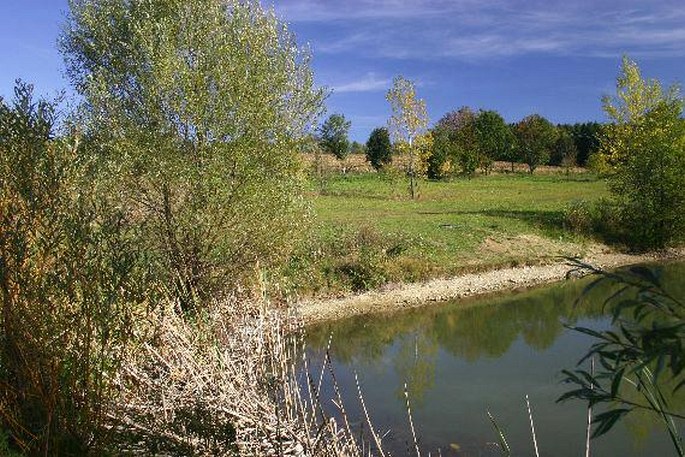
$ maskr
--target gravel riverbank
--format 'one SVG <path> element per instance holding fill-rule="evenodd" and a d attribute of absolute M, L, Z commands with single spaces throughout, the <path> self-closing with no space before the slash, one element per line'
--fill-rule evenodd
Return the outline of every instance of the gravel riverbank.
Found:
<path fill-rule="evenodd" d="M 385 312 L 428 305 L 432 303 L 534 286 L 564 280 L 572 268 L 565 260 L 561 259 L 556 263 L 544 265 L 508 268 L 473 274 L 468 274 L 446 279 L 435 279 L 422 283 L 404 284 L 382 290 L 376 290 L 357 295 L 348 296 L 341 298 L 303 301 L 298 304 L 297 308 L 306 324 L 335 320 L 362 314 Z M 581 260 L 586 263 L 606 269 L 640 263 L 685 258 L 685 248 L 665 252 L 640 255 L 633 255 L 599 251 Z"/>

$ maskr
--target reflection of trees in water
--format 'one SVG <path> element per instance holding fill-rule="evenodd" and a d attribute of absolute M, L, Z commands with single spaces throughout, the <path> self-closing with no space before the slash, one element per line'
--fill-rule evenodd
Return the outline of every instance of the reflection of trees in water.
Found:
<path fill-rule="evenodd" d="M 329 334 L 333 331 L 332 355 L 337 362 L 353 366 L 377 364 L 385 359 L 392 364 L 400 383 L 392 387 L 403 402 L 402 382 L 407 381 L 412 402 L 420 404 L 426 393 L 434 384 L 438 352 L 440 348 L 456 357 L 473 362 L 483 357 L 498 357 L 506 353 L 513 342 L 520 338 L 528 345 L 538 350 L 549 348 L 563 331 L 563 322 L 574 323 L 579 319 L 600 317 L 604 315 L 602 308 L 603 300 L 617 289 L 609 284 L 593 291 L 580 305 L 574 306 L 589 281 L 579 280 L 552 287 L 486 299 L 455 302 L 444 306 L 430 307 L 393 315 L 359 317 L 310 329 L 308 333 L 310 348 L 325 348 Z M 679 297 L 685 297 L 685 263 L 656 267 L 669 293 Z M 633 437 L 648 437 L 657 425 L 648 414 L 636 412 L 626 419 L 625 424 Z M 685 407 L 685 394 L 667 400 L 681 412 Z M 665 393 L 672 393 L 671 389 L 664 389 Z"/>
<path fill-rule="evenodd" d="M 542 350 L 550 347 L 563 330 L 563 321 L 572 322 L 582 317 L 596 317 L 601 315 L 601 307 L 593 303 L 575 306 L 574 303 L 586 285 L 585 280 L 548 288 L 530 291 L 508 297 L 491 300 L 476 308 L 458 309 L 435 321 L 435 332 L 441 346 L 452 354 L 470 361 L 475 361 L 482 357 L 498 357 L 506 353 L 513 342 L 520 336 L 530 346 L 538 350 Z"/>
<path fill-rule="evenodd" d="M 315 349 L 325 349 L 328 343 L 329 337 L 332 333 L 331 353 L 338 360 L 346 364 L 362 363 L 380 360 L 386 355 L 387 348 L 392 345 L 395 339 L 406 330 L 391 319 L 386 322 L 390 325 L 385 326 L 385 322 L 375 317 L 362 316 L 339 322 L 312 327 L 307 330 L 307 339 L 309 346 Z"/>
<path fill-rule="evenodd" d="M 427 332 L 418 329 L 418 331 L 402 335 L 399 341 L 399 349 L 393 361 L 394 367 L 399 379 L 406 380 L 411 401 L 420 405 L 424 397 L 424 393 L 432 387 L 435 379 L 435 368 L 438 345 L 435 339 L 430 337 Z M 396 392 L 397 398 L 404 399 L 403 386 L 398 386 Z"/>
<path fill-rule="evenodd" d="M 633 439 L 634 446 L 639 447 L 645 444 L 647 439 L 652 435 L 655 435 L 667 439 L 664 428 L 663 423 L 655 419 L 656 415 L 653 411 L 638 408 L 622 418 L 623 423 L 629 431 Z M 663 372 L 659 381 L 660 389 L 666 403 L 672 412 L 680 415 L 685 414 L 685 395 L 675 390 L 678 381 L 683 379 L 676 380 L 667 372 Z M 644 396 L 633 388 L 629 383 L 624 383 L 621 388 L 620 396 L 629 401 L 641 404 L 645 404 Z M 685 432 L 685 421 L 680 419 L 676 419 L 682 433 Z"/>
<path fill-rule="evenodd" d="M 414 335 L 420 335 L 419 340 L 425 351 L 425 363 L 434 363 L 435 355 L 431 341 L 455 356 L 471 361 L 484 357 L 498 357 L 504 354 L 519 336 L 530 346 L 538 350 L 549 348 L 564 329 L 562 322 L 574 323 L 581 318 L 597 318 L 603 315 L 602 306 L 604 298 L 609 296 L 616 288 L 608 283 L 594 290 L 582 303 L 575 305 L 589 281 L 578 280 L 550 287 L 486 299 L 459 301 L 439 307 L 431 307 L 388 316 L 363 316 L 310 329 L 308 335 L 309 344 L 316 349 L 325 347 L 330 333 L 333 332 L 332 354 L 338 361 L 348 364 L 377 362 L 383 358 L 394 343 L 401 346 L 394 356 L 407 359 L 394 361 L 394 365 L 409 373 L 409 353 L 413 355 Z M 673 263 L 655 267 L 672 295 L 685 297 L 685 263 Z M 433 371 L 422 363 L 420 369 L 427 373 Z"/>
<path fill-rule="evenodd" d="M 498 357 L 505 353 L 513 342 L 521 335 L 528 344 L 537 349 L 543 349 L 550 346 L 563 329 L 562 320 L 601 315 L 601 309 L 597 305 L 574 307 L 574 303 L 585 285 L 585 281 L 577 281 L 557 286 L 487 299 L 460 301 L 443 306 L 409 311 L 389 316 L 362 316 L 331 324 L 322 325 L 309 330 L 308 337 L 311 346 L 321 348 L 326 346 L 329 334 L 333 333 L 332 354 L 343 363 L 369 363 L 382 359 L 391 346 L 408 334 L 423 334 L 425 338 L 432 338 L 445 350 L 456 356 L 471 361 L 484 357 Z"/>

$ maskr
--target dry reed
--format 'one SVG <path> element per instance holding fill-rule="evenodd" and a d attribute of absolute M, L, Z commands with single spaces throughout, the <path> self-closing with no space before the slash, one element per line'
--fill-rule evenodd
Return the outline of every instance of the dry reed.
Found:
<path fill-rule="evenodd" d="M 328 355 L 325 359 L 317 383 L 310 374 L 299 321 L 288 312 L 269 310 L 264 306 L 250 306 L 235 299 L 227 303 L 216 303 L 200 315 L 189 318 L 170 309 L 157 312 L 153 318 L 156 334 L 153 340 L 144 343 L 132 352 L 117 381 L 122 395 L 110 409 L 110 426 L 116 437 L 115 443 L 119 451 L 148 454 L 177 455 L 332 456 L 353 456 L 372 455 L 369 446 L 354 439 Z M 332 376 L 337 399 L 329 399 L 340 409 L 343 424 L 327 413 L 320 396 L 322 377 L 327 369 Z M 369 422 L 378 452 L 383 456 L 380 440 Z"/>

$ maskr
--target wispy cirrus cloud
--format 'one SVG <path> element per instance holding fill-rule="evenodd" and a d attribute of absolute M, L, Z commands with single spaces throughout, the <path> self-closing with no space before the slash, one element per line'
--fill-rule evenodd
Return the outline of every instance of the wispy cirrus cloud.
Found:
<path fill-rule="evenodd" d="M 293 22 L 327 22 L 357 20 L 373 20 L 419 18 L 426 18 L 458 11 L 466 12 L 475 5 L 483 4 L 476 0 L 357 0 L 350 0 L 344 1 L 332 0 L 286 0 L 276 2 L 276 10 L 287 20 Z"/>
<path fill-rule="evenodd" d="M 391 79 L 378 77 L 374 72 L 370 72 L 360 79 L 344 83 L 338 84 L 333 86 L 334 93 L 366 92 L 386 90 L 391 86 Z"/>
<path fill-rule="evenodd" d="M 594 1 L 567 1 L 557 0 L 549 2 L 496 0 L 492 2 L 427 0 L 351 0 L 343 2 L 304 0 L 284 0 L 277 5 L 277 10 L 286 20 L 324 27 L 331 32 L 314 44 L 314 51 L 325 54 L 353 53 L 373 57 L 404 59 L 435 59 L 446 58 L 471 60 L 532 54 L 596 56 L 614 55 L 626 52 L 635 55 L 685 56 L 685 3 L 669 0 L 642 2 L 634 0 Z"/>

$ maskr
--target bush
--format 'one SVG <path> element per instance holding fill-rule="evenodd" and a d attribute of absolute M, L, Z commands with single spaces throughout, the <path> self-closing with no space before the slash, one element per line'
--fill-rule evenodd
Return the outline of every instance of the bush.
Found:
<path fill-rule="evenodd" d="M 103 426 L 107 404 L 117 396 L 112 380 L 132 338 L 132 324 L 144 314 L 146 299 L 154 300 L 153 288 L 147 289 L 147 262 L 131 243 L 132 235 L 129 222 L 117 207 L 100 198 L 91 173 L 94 163 L 80 145 L 78 136 L 54 139 L 55 102 L 33 101 L 31 86 L 18 82 L 13 105 L 0 102 L 0 283 L 2 287 L 0 325 L 0 427 L 9 433 L 11 447 L 31 454 L 60 455 L 80 455 L 102 447 L 107 438 Z"/>
<path fill-rule="evenodd" d="M 594 202 L 578 201 L 574 202 L 565 210 L 563 219 L 565 228 L 575 233 L 596 237 L 606 242 L 621 242 L 625 243 L 627 240 L 627 235 L 622 226 L 619 209 L 614 201 L 606 199 L 601 199 Z"/>
<path fill-rule="evenodd" d="M 621 73 L 618 79 L 618 92 L 616 98 L 604 98 L 604 109 L 614 122 L 605 128 L 600 151 L 611 163 L 610 187 L 620 208 L 621 219 L 627 233 L 630 246 L 640 250 L 657 249 L 683 241 L 685 234 L 685 131 L 685 123 L 682 119 L 684 100 L 676 86 L 664 92 L 658 81 L 643 80 L 637 64 L 624 57 Z"/>
<path fill-rule="evenodd" d="M 593 172 L 600 176 L 608 176 L 611 172 L 611 166 L 609 165 L 607 157 L 603 154 L 599 153 L 595 153 L 590 155 L 587 161 L 587 167 Z"/>
<path fill-rule="evenodd" d="M 571 203 L 564 213 L 564 225 L 566 229 L 575 233 L 584 234 L 588 234 L 593 232 L 595 222 L 590 205 L 584 201 L 576 201 Z"/>
<path fill-rule="evenodd" d="M 406 238 L 393 234 L 385 234 L 370 226 L 352 227 L 345 226 L 336 228 L 327 233 L 322 234 L 316 239 L 311 239 L 298 250 L 282 273 L 289 283 L 288 288 L 296 293 L 353 291 L 358 292 L 375 288 L 390 281 L 404 279 L 402 265 L 405 259 L 402 254 L 414 244 Z"/>

